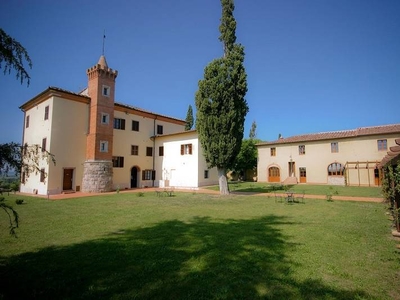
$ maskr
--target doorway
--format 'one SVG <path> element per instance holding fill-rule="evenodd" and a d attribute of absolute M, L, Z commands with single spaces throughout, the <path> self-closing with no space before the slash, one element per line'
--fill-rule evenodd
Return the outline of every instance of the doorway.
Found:
<path fill-rule="evenodd" d="M 138 175 L 139 169 L 136 167 L 132 167 L 131 172 L 131 188 L 137 188 L 138 186 Z"/>
<path fill-rule="evenodd" d="M 63 172 L 63 190 L 72 190 L 73 172 L 74 169 L 70 169 L 64 169 Z"/>
<path fill-rule="evenodd" d="M 381 170 L 377 168 L 375 168 L 374 171 L 374 178 L 375 184 L 376 186 L 380 186 L 381 185 L 381 181 L 382 175 Z"/>
<path fill-rule="evenodd" d="M 270 167 L 268 170 L 268 182 L 280 182 L 280 171 L 278 167 Z"/>
<path fill-rule="evenodd" d="M 300 183 L 305 183 L 307 182 L 306 177 L 307 177 L 306 174 L 306 169 L 305 167 L 301 167 L 300 169 L 299 167 L 300 179 Z"/>
<path fill-rule="evenodd" d="M 289 162 L 288 163 L 288 171 L 289 177 L 294 177 L 296 176 L 295 171 L 295 162 L 291 161 Z"/>

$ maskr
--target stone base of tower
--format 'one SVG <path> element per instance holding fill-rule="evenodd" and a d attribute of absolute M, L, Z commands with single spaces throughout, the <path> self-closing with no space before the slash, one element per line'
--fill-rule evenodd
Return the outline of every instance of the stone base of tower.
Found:
<path fill-rule="evenodd" d="M 113 169 L 112 161 L 99 161 L 86 161 L 84 164 L 84 168 L 82 184 L 82 192 L 97 192 L 95 193 L 104 192 L 108 192 L 112 191 L 113 187 L 112 181 Z"/>

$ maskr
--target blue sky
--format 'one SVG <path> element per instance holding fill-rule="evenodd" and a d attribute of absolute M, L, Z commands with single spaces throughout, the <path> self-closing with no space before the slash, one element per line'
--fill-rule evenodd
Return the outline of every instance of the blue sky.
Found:
<path fill-rule="evenodd" d="M 248 92 L 246 96 L 250 110 L 246 118 L 245 137 L 248 137 L 252 121 L 257 122 L 257 137 L 263 140 L 275 140 L 280 132 L 285 137 L 299 134 L 350 129 L 358 127 L 400 123 L 400 0 L 236 0 L 237 41 L 245 46 L 245 65 L 248 78 Z M 221 8 L 219 0 L 134 0 L 130 1 L 22 0 L 1 0 L 0 5 L 0 27 L 20 42 L 28 51 L 33 63 L 29 88 L 15 79 L 15 73 L 8 75 L 0 74 L 0 113 L 0 143 L 22 140 L 23 113 L 17 108 L 50 86 L 54 86 L 76 92 L 87 86 L 86 69 L 96 64 L 102 52 L 102 30 L 106 31 L 105 53 L 109 67 L 119 71 L 116 86 L 116 101 L 185 120 L 189 104 L 195 109 L 195 94 L 198 82 L 203 76 L 204 67 L 212 60 L 222 55 L 222 46 L 218 39 Z"/>

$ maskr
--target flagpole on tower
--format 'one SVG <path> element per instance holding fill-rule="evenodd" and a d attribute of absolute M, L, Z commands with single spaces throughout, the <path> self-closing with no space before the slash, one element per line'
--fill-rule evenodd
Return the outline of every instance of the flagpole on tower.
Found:
<path fill-rule="evenodd" d="M 104 57 L 105 47 L 105 42 L 106 34 L 105 36 L 105 31 L 104 29 L 103 36 L 103 41 L 102 54 Z"/>

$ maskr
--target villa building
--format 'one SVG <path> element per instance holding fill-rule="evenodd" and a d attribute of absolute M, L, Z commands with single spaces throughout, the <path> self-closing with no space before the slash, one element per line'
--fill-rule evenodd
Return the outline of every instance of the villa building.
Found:
<path fill-rule="evenodd" d="M 36 145 L 56 156 L 56 164 L 49 163 L 45 158 L 40 161 L 40 172 L 30 174 L 29 178 L 22 174 L 20 191 L 45 195 L 76 191 L 91 192 L 105 192 L 114 190 L 141 187 L 166 186 L 191 188 L 218 183 L 217 170 L 208 170 L 199 146 L 196 131 L 185 132 L 185 120 L 147 111 L 133 106 L 114 102 L 115 84 L 118 72 L 108 67 L 105 57 L 101 56 L 97 64 L 87 71 L 88 87 L 80 93 L 75 93 L 51 86 L 19 107 L 24 113 L 23 144 Z"/>
<path fill-rule="evenodd" d="M 271 142 L 262 142 L 257 145 L 258 153 L 258 182 L 280 182 L 288 184 L 304 183 L 317 184 L 372 186 L 379 186 L 381 182 L 381 171 L 378 165 L 387 154 L 389 148 L 396 145 L 395 140 L 400 137 L 400 124 L 359 128 L 359 129 L 301 135 L 284 138 Z"/>

